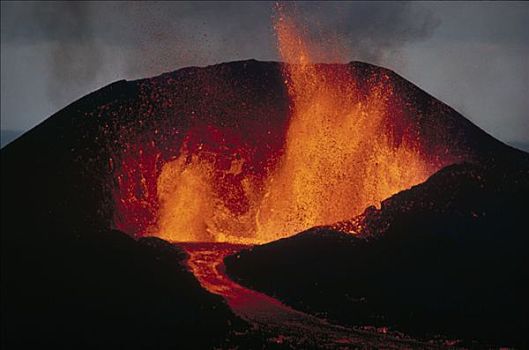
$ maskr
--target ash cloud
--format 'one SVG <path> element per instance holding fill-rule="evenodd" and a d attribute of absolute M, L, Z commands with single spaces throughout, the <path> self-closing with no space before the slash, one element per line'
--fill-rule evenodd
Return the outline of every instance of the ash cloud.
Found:
<path fill-rule="evenodd" d="M 102 63 L 101 51 L 94 39 L 92 4 L 88 2 L 61 2 L 52 4 L 40 3 L 14 3 L 2 4 L 2 40 L 16 45 L 34 45 L 43 49 L 40 53 L 35 52 L 40 60 L 45 59 L 48 67 L 47 94 L 52 101 L 56 103 L 64 99 L 72 89 L 80 89 L 94 80 Z M 4 17 L 4 12 L 10 15 Z M 34 80 L 42 77 L 33 77 Z"/>
<path fill-rule="evenodd" d="M 58 109 L 86 94 L 115 80 L 148 77 L 190 65 L 200 66 L 242 59 L 279 60 L 273 26 L 275 2 L 11 2 L 1 1 L 2 79 L 2 129 L 28 129 Z M 337 41 L 345 49 L 343 61 L 359 60 L 377 64 L 393 69 L 449 104 L 458 108 L 464 102 L 470 118 L 497 136 L 519 141 L 529 140 L 527 128 L 527 84 L 529 33 L 525 28 L 529 17 L 529 7 L 526 2 L 493 3 L 489 2 L 375 2 L 289 2 L 281 3 L 291 11 L 297 11 L 309 30 L 310 37 L 322 46 L 321 61 Z"/>
<path fill-rule="evenodd" d="M 340 46 L 345 50 L 345 54 L 349 61 L 353 59 L 381 64 L 390 55 L 396 53 L 405 43 L 427 40 L 441 23 L 440 19 L 427 9 L 413 7 L 411 2 L 357 2 L 353 4 L 345 2 L 315 3 L 311 2 L 285 3 L 284 8 L 288 14 L 300 19 L 300 25 L 304 26 L 312 41 L 317 42 L 321 47 L 320 60 L 325 60 L 325 53 L 333 50 L 335 46 Z"/>
<path fill-rule="evenodd" d="M 18 45 L 45 44 L 48 69 L 49 96 L 55 101 L 64 100 L 64 95 L 89 85 L 103 71 L 115 69 L 122 72 L 125 78 L 149 76 L 176 69 L 186 65 L 202 65 L 247 58 L 268 59 L 278 59 L 272 21 L 274 14 L 274 2 L 183 2 L 160 2 L 156 3 L 134 2 L 95 3 L 94 2 L 58 2 L 2 3 L 2 43 Z M 386 52 L 393 51 L 405 42 L 422 39 L 431 34 L 437 22 L 427 11 L 413 11 L 407 3 L 326 3 L 308 2 L 295 5 L 309 26 L 316 24 L 322 36 L 338 32 L 351 48 L 351 53 L 357 59 L 375 62 Z"/>

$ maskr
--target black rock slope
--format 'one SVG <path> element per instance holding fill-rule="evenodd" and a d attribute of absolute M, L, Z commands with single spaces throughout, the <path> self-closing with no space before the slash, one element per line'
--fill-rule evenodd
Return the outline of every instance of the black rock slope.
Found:
<path fill-rule="evenodd" d="M 199 331 L 205 333 L 196 340 L 207 342 L 217 337 L 233 317 L 218 299 L 202 292 L 190 275 L 182 271 L 175 253 L 162 243 L 137 242 L 109 228 L 113 227 L 115 178 L 115 166 L 124 152 L 155 144 L 161 152 L 160 164 L 176 156 L 186 131 L 197 125 L 211 125 L 232 131 L 255 145 L 255 155 L 263 149 L 281 147 L 281 136 L 289 117 L 289 103 L 281 72 L 281 63 L 247 61 L 227 63 L 203 68 L 190 67 L 150 79 L 116 82 L 76 101 L 1 149 L 1 281 L 2 345 L 56 345 L 64 347 L 78 347 L 82 345 L 163 343 L 171 336 L 171 341 L 187 340 Z M 361 63 L 352 63 L 345 66 L 365 82 L 388 77 L 400 99 L 401 114 L 412 118 L 408 122 L 424 143 L 424 148 L 445 153 L 456 159 L 466 157 L 478 163 L 495 159 L 512 159 L 518 157 L 518 152 L 492 138 L 453 110 L 389 70 Z M 254 131 L 276 129 L 268 139 L 260 140 Z M 211 327 L 190 327 L 204 322 L 213 322 Z M 158 254 L 163 254 L 167 258 L 157 259 Z"/>
<path fill-rule="evenodd" d="M 281 148 L 289 116 L 289 102 L 281 72 L 281 64 L 273 62 L 259 62 L 251 60 L 221 64 L 202 68 L 190 67 L 149 79 L 116 82 L 84 97 L 63 109 L 1 150 L 2 174 L 2 205 L 8 218 L 21 230 L 22 226 L 37 220 L 43 227 L 57 226 L 74 229 L 80 225 L 84 227 L 110 227 L 113 223 L 113 193 L 115 185 L 116 167 L 125 152 L 151 147 L 154 142 L 161 153 L 157 167 L 178 155 L 180 145 L 187 131 L 198 126 L 211 126 L 229 131 L 253 146 L 252 152 L 266 159 L 254 162 L 269 162 L 263 154 Z M 370 84 L 388 77 L 398 101 L 399 109 L 395 116 L 406 120 L 393 120 L 395 126 L 408 123 L 407 129 L 414 132 L 432 158 L 447 156 L 452 159 L 470 160 L 480 162 L 502 157 L 515 156 L 518 151 L 494 139 L 452 109 L 391 71 L 363 63 L 355 62 L 345 66 L 358 77 L 360 88 L 368 89 Z"/>
<path fill-rule="evenodd" d="M 154 238 L 144 238 L 137 241 L 118 231 L 88 232 L 84 238 L 72 232 L 47 231 L 48 239 L 32 238 L 25 242 L 15 241 L 10 242 L 9 249 L 2 252 L 2 345 L 9 349 L 46 348 L 200 348 L 207 349 L 224 344 L 226 338 L 232 329 L 242 329 L 246 326 L 231 313 L 220 297 L 212 295 L 203 290 L 194 277 L 184 266 L 185 253 L 167 242 Z"/>
<path fill-rule="evenodd" d="M 345 324 L 388 326 L 420 336 L 430 337 L 439 334 L 452 338 L 479 342 L 483 344 L 527 346 L 529 278 L 528 267 L 529 226 L 527 218 L 529 211 L 529 156 L 523 155 L 517 161 L 485 166 L 463 164 L 451 166 L 441 170 L 424 183 L 395 195 L 382 203 L 381 209 L 369 208 L 358 218 L 335 226 L 314 228 L 295 236 L 254 248 L 226 258 L 227 273 L 243 284 L 277 297 L 288 304 L 312 313 L 321 314 Z M 357 232 L 357 236 L 344 232 L 344 229 Z"/>

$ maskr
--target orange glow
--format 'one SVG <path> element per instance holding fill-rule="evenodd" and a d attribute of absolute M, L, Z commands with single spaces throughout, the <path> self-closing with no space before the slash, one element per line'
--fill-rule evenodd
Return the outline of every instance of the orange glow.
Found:
<path fill-rule="evenodd" d="M 189 255 L 187 263 L 190 269 L 204 288 L 210 292 L 224 297 L 230 307 L 236 314 L 244 319 L 251 321 L 256 319 L 271 319 L 279 317 L 283 318 L 288 317 L 293 318 L 302 314 L 284 305 L 277 300 L 266 295 L 246 288 L 232 281 L 225 273 L 224 260 L 225 257 L 236 253 L 244 248 L 249 248 L 249 246 L 243 245 L 235 245 L 227 243 L 179 243 Z"/>
<path fill-rule="evenodd" d="M 276 28 L 281 56 L 286 63 L 284 75 L 292 103 L 292 117 L 287 135 L 286 150 L 279 168 L 269 179 L 266 198 L 259 213 L 258 236 L 275 239 L 298 232 L 313 226 L 330 224 L 358 214 L 369 205 L 376 204 L 390 195 L 423 181 L 436 169 L 418 154 L 418 147 L 409 139 L 394 140 L 388 125 L 392 117 L 393 89 L 388 79 L 372 80 L 366 92 L 358 88 L 354 74 L 346 65 L 315 65 L 311 58 L 311 47 L 295 29 L 297 25 L 289 17 L 281 16 L 276 23 Z"/>
<path fill-rule="evenodd" d="M 120 229 L 137 236 L 152 235 L 178 242 L 225 242 L 250 244 L 267 242 L 291 235 L 314 226 L 333 224 L 351 219 L 371 205 L 379 206 L 381 201 L 400 191 L 422 182 L 430 175 L 454 159 L 444 142 L 443 129 L 432 123 L 418 123 L 417 118 L 426 118 L 414 111 L 413 102 L 402 91 L 390 73 L 385 70 L 346 64 L 315 64 L 315 57 L 322 60 L 321 42 L 312 43 L 309 36 L 279 7 L 275 26 L 282 63 L 282 76 L 288 94 L 289 108 L 284 114 L 271 113 L 275 108 L 266 104 L 260 118 L 249 118 L 256 110 L 237 112 L 224 111 L 223 118 L 216 118 L 215 109 L 192 108 L 188 119 L 163 119 L 149 132 L 140 134 L 136 143 L 127 142 L 119 155 L 109 161 L 116 180 L 114 225 Z M 233 83 L 226 84 L 207 78 L 197 100 L 185 100 L 187 104 L 204 106 L 209 100 L 201 97 L 210 94 L 223 101 L 222 108 L 238 103 L 242 90 L 232 91 Z M 342 48 L 336 45 L 324 61 L 343 62 Z M 153 89 L 154 102 L 160 95 Z M 146 113 L 152 111 L 151 105 L 147 104 Z M 130 140 L 130 134 L 123 134 L 125 140 Z M 159 120 L 148 114 L 150 121 Z"/>
<path fill-rule="evenodd" d="M 252 198 L 252 193 L 256 191 L 249 176 L 245 177 L 241 176 L 244 159 L 234 159 L 229 162 L 229 167 L 223 168 L 220 163 L 226 160 L 215 153 L 205 151 L 189 152 L 185 144 L 179 158 L 165 164 L 157 181 L 158 201 L 160 206 L 157 224 L 149 228 L 148 234 L 154 235 L 174 241 L 217 242 L 235 242 L 242 243 L 255 242 L 253 220 L 254 209 L 243 204 Z"/>
<path fill-rule="evenodd" d="M 165 164 L 157 180 L 158 212 L 157 222 L 148 228 L 147 233 L 175 241 L 208 241 L 246 243 L 262 243 L 285 237 L 317 225 L 326 225 L 351 218 L 370 205 L 377 205 L 384 199 L 395 193 L 423 181 L 440 167 L 423 157 L 411 132 L 403 132 L 404 123 L 396 119 L 400 116 L 396 107 L 398 103 L 389 76 L 371 76 L 364 87 L 360 87 L 354 71 L 347 65 L 330 65 L 314 64 L 311 54 L 312 44 L 294 29 L 298 25 L 281 13 L 275 26 L 281 56 L 284 62 L 284 77 L 291 103 L 291 114 L 284 149 L 274 168 L 269 169 L 261 179 L 244 171 L 245 163 L 251 161 L 240 154 L 220 154 L 218 150 L 209 150 L 202 147 L 190 149 L 184 141 L 179 157 Z M 340 60 L 338 55 L 329 59 Z"/>

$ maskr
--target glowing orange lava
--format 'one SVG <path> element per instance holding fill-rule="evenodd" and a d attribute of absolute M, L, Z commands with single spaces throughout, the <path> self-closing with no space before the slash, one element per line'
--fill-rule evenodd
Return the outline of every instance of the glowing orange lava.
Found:
<path fill-rule="evenodd" d="M 134 236 L 151 235 L 178 242 L 222 242 L 251 244 L 269 242 L 313 227 L 347 221 L 392 195 L 421 182 L 443 166 L 467 158 L 466 143 L 453 133 L 454 123 L 446 106 L 438 103 L 390 71 L 365 64 L 319 64 L 314 61 L 344 62 L 343 48 L 316 40 L 279 6 L 275 26 L 282 64 L 248 61 L 231 63 L 196 69 L 185 69 L 138 84 L 139 94 L 133 105 L 119 106 L 122 123 L 107 126 L 105 130 L 117 130 L 115 139 L 110 140 L 113 157 L 108 161 L 113 180 L 113 226 Z M 323 58 L 321 47 L 326 47 L 327 56 Z M 101 112 L 105 114 L 109 106 L 102 106 Z"/>
<path fill-rule="evenodd" d="M 281 16 L 276 24 L 280 52 L 284 62 L 288 62 L 284 74 L 292 104 L 292 115 L 287 135 L 286 150 L 279 167 L 271 176 L 267 184 L 267 193 L 259 211 L 257 236 L 268 240 L 290 235 L 313 226 L 329 224 L 358 214 L 369 205 L 376 204 L 390 195 L 423 181 L 436 169 L 418 153 L 419 148 L 412 139 L 401 136 L 397 139 L 393 134 L 392 125 L 394 99 L 392 87 L 388 77 L 371 81 L 366 92 L 357 86 L 357 79 L 347 65 L 316 65 L 311 58 L 311 46 L 295 28 L 300 27 L 286 16 Z"/>
<path fill-rule="evenodd" d="M 283 151 L 272 169 L 267 169 L 262 177 L 251 175 L 244 167 L 250 160 L 248 155 L 230 150 L 226 143 L 212 150 L 203 144 L 191 149 L 185 139 L 178 157 L 164 165 L 157 181 L 158 214 L 156 223 L 148 228 L 146 233 L 175 241 L 207 241 L 249 243 L 261 243 L 288 236 L 314 226 L 330 224 L 353 217 L 370 205 L 376 205 L 389 196 L 423 181 L 440 167 L 420 154 L 420 146 L 402 121 L 392 83 L 388 76 L 372 75 L 363 86 L 348 65 L 314 64 L 311 53 L 313 46 L 297 29 L 297 24 L 280 10 L 275 26 L 281 56 L 285 62 L 283 73 L 291 104 L 291 114 Z"/>

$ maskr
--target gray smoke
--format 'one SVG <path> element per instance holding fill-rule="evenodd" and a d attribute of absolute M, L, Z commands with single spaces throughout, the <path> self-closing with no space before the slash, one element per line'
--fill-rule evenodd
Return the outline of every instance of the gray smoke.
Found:
<path fill-rule="evenodd" d="M 275 2 L 11 2 L 1 1 L 2 129 L 28 129 L 58 109 L 86 94 L 115 80 L 148 77 L 190 65 L 200 66 L 242 59 L 279 60 L 273 26 Z M 528 140 L 527 111 L 529 33 L 526 29 L 529 18 L 528 2 L 337 2 L 287 2 L 281 3 L 307 26 L 309 35 L 321 48 L 322 54 L 315 59 L 323 60 L 336 43 L 346 48 L 344 61 L 356 60 L 374 63 L 393 69 L 449 104 L 459 109 L 485 129 L 504 139 Z"/>
<path fill-rule="evenodd" d="M 69 1 L 59 2 L 2 3 L 2 42 L 9 44 L 43 44 L 47 51 L 38 54 L 48 61 L 50 75 L 48 83 L 50 99 L 58 103 L 74 91 L 81 90 L 109 70 L 121 71 L 125 78 L 149 76 L 176 69 L 186 65 L 202 65 L 247 58 L 268 59 L 278 59 L 272 24 L 274 12 L 274 2 L 104 2 L 98 3 Z M 422 39 L 429 36 L 438 23 L 428 11 L 415 11 L 406 3 L 361 2 L 349 3 L 328 3 L 309 2 L 296 4 L 302 17 L 310 27 L 318 28 L 319 34 L 324 36 L 339 33 L 351 49 L 351 58 L 377 62 L 385 53 L 395 51 L 405 42 Z"/>
<path fill-rule="evenodd" d="M 388 56 L 396 54 L 404 44 L 427 39 L 440 24 L 440 19 L 426 9 L 413 7 L 410 2 L 356 2 L 352 4 L 345 2 L 294 2 L 284 4 L 283 7 L 288 14 L 301 20 L 300 24 L 304 26 L 312 40 L 320 46 L 321 56 L 319 60 L 325 60 L 326 52 L 332 51 L 336 45 L 343 48 L 349 61 L 354 59 L 374 63 L 383 63 Z"/>
<path fill-rule="evenodd" d="M 71 90 L 79 90 L 94 80 L 102 63 L 101 51 L 95 41 L 95 37 L 92 5 L 88 2 L 64 2 L 49 4 L 39 2 L 27 4 L 23 3 L 2 3 L 2 41 L 13 42 L 22 45 L 42 45 L 43 50 L 35 53 L 39 60 L 46 60 L 49 70 L 49 77 L 46 82 L 48 87 L 47 94 L 54 103 L 58 103 L 68 96 Z M 33 79 L 41 79 L 41 77 L 33 77 Z"/>

